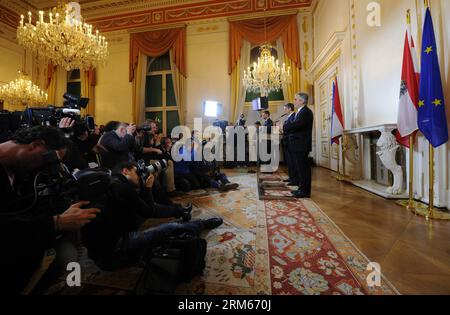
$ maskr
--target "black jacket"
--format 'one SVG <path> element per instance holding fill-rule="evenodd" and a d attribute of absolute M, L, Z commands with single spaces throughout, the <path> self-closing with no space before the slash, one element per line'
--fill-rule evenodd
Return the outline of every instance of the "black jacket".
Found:
<path fill-rule="evenodd" d="M 134 137 L 128 134 L 122 139 L 113 131 L 104 134 L 99 141 L 100 147 L 104 150 L 100 152 L 101 158 L 102 167 L 112 168 L 119 163 L 124 162 L 130 162 L 134 161 L 134 154 L 140 150 L 137 147 Z"/>
<path fill-rule="evenodd" d="M 0 295 L 5 294 L 19 294 L 24 288 L 39 265 L 42 259 L 45 250 L 52 248 L 56 239 L 53 216 L 46 206 L 39 202 L 31 209 L 25 212 L 21 211 L 28 208 L 32 203 L 32 198 L 21 198 L 28 194 L 32 186 L 21 180 L 16 179 L 15 187 L 11 186 L 8 176 L 3 166 L 0 164 L 0 246 L 2 253 L 0 261 L 0 277 L 2 284 L 0 287 Z M 19 186 L 20 182 L 25 184 Z"/>
<path fill-rule="evenodd" d="M 150 189 L 143 188 L 139 194 L 134 185 L 121 175 L 115 176 L 109 192 L 102 198 L 105 202 L 102 212 L 98 217 L 83 229 L 84 243 L 88 249 L 89 257 L 95 260 L 102 260 L 107 259 L 113 255 L 120 239 L 133 231 L 137 231 L 141 222 L 141 218 L 147 218 L 154 217 L 155 208 L 153 202 L 153 198 Z"/>
<path fill-rule="evenodd" d="M 301 111 L 297 113 L 294 119 L 285 124 L 284 129 L 289 135 L 288 142 L 289 140 L 289 147 L 292 152 L 297 152 L 308 153 L 312 151 L 312 132 L 313 128 L 314 118 L 312 110 L 305 106 Z"/>
<path fill-rule="evenodd" d="M 282 139 L 285 144 L 287 144 L 289 137 L 289 133 L 286 128 L 287 124 L 292 123 L 294 120 L 296 116 L 296 113 L 294 113 L 287 118 L 283 125 L 283 135 Z"/>
<path fill-rule="evenodd" d="M 271 118 L 269 118 L 265 121 L 264 122 L 263 126 L 266 127 L 267 127 L 267 133 L 270 134 L 272 133 L 273 122 Z"/>

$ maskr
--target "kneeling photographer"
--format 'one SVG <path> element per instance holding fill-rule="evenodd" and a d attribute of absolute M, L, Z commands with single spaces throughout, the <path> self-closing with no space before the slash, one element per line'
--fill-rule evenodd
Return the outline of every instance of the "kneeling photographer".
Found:
<path fill-rule="evenodd" d="M 84 243 L 88 249 L 88 256 L 94 260 L 99 267 L 105 270 L 113 270 L 137 261 L 157 242 L 177 233 L 188 232 L 198 235 L 202 230 L 216 228 L 224 222 L 218 218 L 189 222 L 191 215 L 192 206 L 185 208 L 178 206 L 164 206 L 153 203 L 153 198 L 150 191 L 154 181 L 154 175 L 149 175 L 145 182 L 145 187 L 138 192 L 141 180 L 137 165 L 133 163 L 124 162 L 114 167 L 114 177 L 105 207 L 102 210 L 102 215 L 83 230 Z M 168 223 L 139 232 L 140 218 L 167 218 L 174 217 L 183 219 L 184 223 Z"/>
<path fill-rule="evenodd" d="M 10 141 L 0 144 L 0 245 L 3 253 L 0 265 L 2 284 L 0 291 L 9 294 L 17 294 L 21 293 L 40 264 L 47 249 L 53 248 L 58 233 L 64 231 L 76 231 L 96 217 L 100 209 L 83 209 L 89 202 L 81 202 L 74 204 L 64 211 L 63 205 L 55 204 L 56 200 L 40 195 L 41 189 L 41 179 L 47 176 L 49 168 L 59 167 L 60 161 L 65 155 L 67 140 L 62 131 L 54 127 L 37 126 L 29 129 L 22 129 L 16 132 Z"/>

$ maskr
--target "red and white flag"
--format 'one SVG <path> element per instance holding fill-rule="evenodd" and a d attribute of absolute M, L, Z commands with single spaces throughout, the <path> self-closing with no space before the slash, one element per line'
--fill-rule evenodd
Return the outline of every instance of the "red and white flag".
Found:
<path fill-rule="evenodd" d="M 337 79 L 333 84 L 333 97 L 332 114 L 332 118 L 331 135 L 332 143 L 341 144 L 339 139 L 343 136 L 344 130 L 344 120 L 343 116 L 341 103 L 340 99 L 338 83 Z"/>
<path fill-rule="evenodd" d="M 414 134 L 418 129 L 418 113 L 419 91 L 420 72 L 417 55 L 413 38 L 411 32 L 411 25 L 408 24 L 405 40 L 402 74 L 398 118 L 398 131 L 396 135 L 398 142 L 404 146 L 409 147 L 409 136 Z"/>

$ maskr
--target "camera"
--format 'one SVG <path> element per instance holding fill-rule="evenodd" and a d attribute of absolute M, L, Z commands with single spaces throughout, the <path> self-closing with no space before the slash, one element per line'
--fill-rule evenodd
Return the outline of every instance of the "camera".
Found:
<path fill-rule="evenodd" d="M 74 109 L 85 109 L 89 103 L 89 98 L 79 98 L 71 94 L 67 93 L 66 92 L 63 96 L 64 100 L 65 98 L 64 104 L 63 104 L 65 108 Z"/>
<path fill-rule="evenodd" d="M 22 126 L 29 127 L 39 125 L 54 126 L 58 126 L 60 122 L 63 118 L 70 118 L 75 121 L 77 125 L 86 125 L 89 130 L 95 130 L 95 122 L 93 116 L 86 116 L 85 118 L 81 118 L 81 113 L 80 109 L 86 108 L 89 102 L 89 98 L 79 98 L 70 94 L 66 93 L 63 96 L 65 100 L 63 108 L 50 105 L 50 106 L 42 108 L 28 108 L 23 112 L 22 119 Z"/>
<path fill-rule="evenodd" d="M 149 165 L 145 164 L 144 160 L 139 160 L 137 163 L 138 175 L 139 173 L 141 177 L 145 178 L 152 174 L 159 173 L 168 168 L 168 164 L 167 160 L 163 159 L 161 160 L 156 162 Z"/>
<path fill-rule="evenodd" d="M 61 161 L 56 151 L 48 151 L 43 156 L 43 164 L 40 170 L 42 181 L 37 181 L 37 189 L 40 191 L 39 196 L 57 195 L 72 202 L 75 201 L 86 201 L 95 202 L 108 191 L 112 183 L 112 176 L 109 170 L 98 168 L 82 170 L 72 174 L 70 172 Z"/>
<path fill-rule="evenodd" d="M 137 130 L 135 131 L 140 132 L 142 131 L 149 132 L 151 131 L 151 127 L 147 125 L 142 125 L 144 126 L 140 126 L 135 129 Z"/>

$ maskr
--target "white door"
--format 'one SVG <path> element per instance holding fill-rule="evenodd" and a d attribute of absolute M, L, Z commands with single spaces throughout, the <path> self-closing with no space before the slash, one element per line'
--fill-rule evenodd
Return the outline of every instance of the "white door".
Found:
<path fill-rule="evenodd" d="M 316 112 L 316 125 L 318 128 L 316 134 L 318 141 L 317 140 L 318 148 L 317 147 L 318 162 L 319 166 L 337 171 L 337 167 L 339 156 L 339 148 L 336 144 L 331 145 L 331 119 L 332 113 L 333 91 L 333 83 L 336 78 L 336 66 L 333 66 L 316 82 L 316 95 L 318 95 L 318 104 Z"/>

